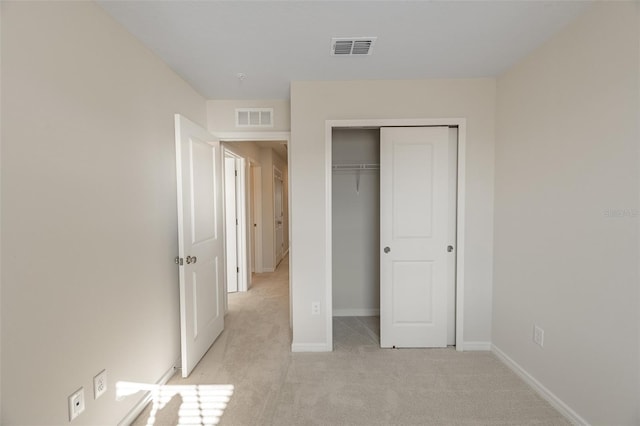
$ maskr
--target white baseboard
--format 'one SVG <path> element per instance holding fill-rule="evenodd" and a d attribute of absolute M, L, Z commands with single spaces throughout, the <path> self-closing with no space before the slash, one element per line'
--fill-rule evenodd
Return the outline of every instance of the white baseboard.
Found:
<path fill-rule="evenodd" d="M 380 309 L 376 309 L 370 308 L 372 309 L 333 309 L 332 313 L 334 317 L 357 316 L 380 316 Z"/>
<path fill-rule="evenodd" d="M 477 341 L 472 341 L 468 342 L 463 342 L 463 351 L 491 351 L 492 347 L 492 346 L 491 342 Z"/>
<path fill-rule="evenodd" d="M 522 367 L 496 346 L 492 345 L 491 351 L 506 365 L 534 389 L 538 394 L 555 408 L 572 423 L 575 425 L 588 426 L 588 422 L 572 409 L 558 397 L 531 375 Z"/>
<path fill-rule="evenodd" d="M 140 400 L 118 424 L 118 426 L 127 426 L 131 425 L 142 412 L 152 399 L 151 392 L 146 392 Z M 181 364 L 178 359 L 161 377 L 156 383 L 158 385 L 165 385 L 177 371 L 177 366 Z"/>
<path fill-rule="evenodd" d="M 325 343 L 292 343 L 291 348 L 291 352 L 330 352 L 333 350 L 332 345 Z"/>

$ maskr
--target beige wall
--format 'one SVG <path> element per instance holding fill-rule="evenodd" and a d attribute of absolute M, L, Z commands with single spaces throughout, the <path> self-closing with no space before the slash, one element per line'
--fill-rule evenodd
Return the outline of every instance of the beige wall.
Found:
<path fill-rule="evenodd" d="M 496 346 L 588 422 L 597 425 L 639 425 L 639 299 L 638 251 L 639 167 L 639 67 L 638 5 L 630 2 L 604 2 L 597 4 L 554 38 L 499 79 L 497 116 L 493 342 Z M 544 348 L 536 347 L 531 339 L 534 323 L 545 330 Z"/>
<path fill-rule="evenodd" d="M 260 148 L 255 142 L 247 141 L 241 141 L 239 142 L 223 142 L 223 146 L 227 149 L 236 154 L 252 162 L 259 163 L 260 155 Z"/>
<path fill-rule="evenodd" d="M 174 363 L 179 355 L 178 278 L 173 258 L 177 253 L 174 128 L 173 115 L 176 111 L 203 125 L 206 121 L 205 100 L 92 2 L 2 2 L 2 189 L 2 424 L 68 424 L 67 396 L 83 385 L 87 409 L 72 424 L 117 424 L 142 394 L 115 401 L 115 386 L 118 381 L 156 382 Z M 109 390 L 100 399 L 93 401 L 92 377 L 106 367 Z"/>
<path fill-rule="evenodd" d="M 288 132 L 290 129 L 290 104 L 289 100 L 274 99 L 272 100 L 207 100 L 207 107 L 208 127 L 211 132 L 253 132 L 257 131 L 261 132 L 270 131 Z M 261 128 L 240 128 L 236 127 L 235 112 L 235 108 L 274 108 L 274 126 Z"/>
<path fill-rule="evenodd" d="M 454 80 L 378 81 L 310 82 L 293 82 L 291 88 L 291 136 L 290 157 L 292 244 L 293 349 L 305 350 L 314 348 L 323 349 L 330 345 L 325 314 L 327 287 L 327 234 L 332 231 L 326 229 L 326 181 L 325 121 L 332 119 L 366 119 L 462 117 L 467 119 L 466 234 L 464 340 L 488 345 L 491 339 L 492 246 L 493 234 L 493 188 L 495 80 L 491 79 Z M 312 315 L 310 307 L 315 300 L 321 303 L 322 315 Z"/>

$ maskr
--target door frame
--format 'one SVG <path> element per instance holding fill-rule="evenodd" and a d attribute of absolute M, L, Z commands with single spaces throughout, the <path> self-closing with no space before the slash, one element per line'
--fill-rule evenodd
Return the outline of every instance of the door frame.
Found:
<path fill-rule="evenodd" d="M 455 335 L 456 351 L 464 351 L 464 284 L 465 276 L 464 272 L 465 238 L 465 206 L 466 190 L 465 186 L 466 166 L 466 118 L 437 118 L 435 119 L 373 119 L 325 120 L 325 216 L 326 220 L 325 227 L 325 275 L 326 279 L 325 288 L 327 343 L 329 350 L 333 350 L 332 267 L 332 141 L 332 132 L 334 128 L 369 128 L 392 127 L 445 126 L 458 127 L 458 139 L 457 180 L 456 247 L 454 252 L 456 256 L 456 278 L 455 282 L 456 296 L 456 314 Z"/>
<path fill-rule="evenodd" d="M 282 171 L 275 165 L 273 165 L 273 174 L 272 172 L 273 180 L 272 186 L 273 190 L 273 208 L 274 230 L 273 246 L 274 250 L 274 270 L 276 269 L 282 259 L 284 258 L 285 252 L 284 250 L 278 258 L 278 253 L 275 221 L 277 220 L 276 215 L 276 180 L 280 180 L 282 183 L 282 188 L 283 194 L 281 194 L 281 210 L 284 217 L 284 176 Z M 283 232 L 283 240 L 284 238 L 284 229 Z M 284 241 L 281 242 L 284 244 Z"/>
<path fill-rule="evenodd" d="M 248 180 L 251 186 L 251 191 L 254 197 L 249 197 L 250 203 L 253 210 L 253 221 L 249 221 L 249 249 L 254 251 L 250 256 L 251 261 L 254 267 L 252 272 L 259 273 L 263 272 L 262 247 L 262 180 L 261 175 L 262 166 L 257 162 L 253 160 L 249 160 L 249 169 L 253 173 L 249 175 Z"/>
<path fill-rule="evenodd" d="M 237 279 L 237 292 L 247 292 L 249 285 L 248 281 L 250 276 L 247 270 L 250 269 L 247 241 L 247 205 L 246 200 L 247 188 L 245 176 L 246 172 L 246 160 L 229 149 L 222 144 L 223 154 L 223 161 L 227 158 L 233 158 L 237 175 L 235 186 L 236 210 L 236 215 L 238 222 L 236 229 L 236 262 L 240 269 Z M 225 253 L 227 253 L 227 241 L 228 237 L 226 233 L 227 207 L 225 202 L 224 209 L 225 231 Z M 229 293 L 228 292 L 227 284 L 229 279 L 225 279 L 225 294 Z M 226 161 L 223 165 L 223 172 L 226 172 Z M 224 182 L 224 191 L 226 192 L 226 182 Z M 225 303 L 225 312 L 227 311 L 227 307 Z"/>
<path fill-rule="evenodd" d="M 213 131 L 212 134 L 222 142 L 239 142 L 272 141 L 282 141 L 286 142 L 288 152 L 287 159 L 287 170 L 291 170 L 291 154 L 292 148 L 291 143 L 291 132 L 277 131 L 236 132 L 217 132 Z M 289 324 L 291 329 L 293 325 L 292 320 L 292 290 L 291 283 L 293 282 L 292 267 L 295 253 L 292 249 L 293 245 L 291 238 L 292 218 L 290 209 L 291 203 L 291 179 L 287 178 L 287 188 L 288 230 L 289 240 L 288 242 L 289 252 Z"/>

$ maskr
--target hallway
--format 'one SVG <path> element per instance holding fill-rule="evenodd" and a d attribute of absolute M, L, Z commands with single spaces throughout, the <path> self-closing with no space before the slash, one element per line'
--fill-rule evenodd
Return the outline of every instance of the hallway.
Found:
<path fill-rule="evenodd" d="M 219 421 L 221 425 L 367 425 L 567 425 L 571 424 L 489 352 L 457 352 L 451 349 L 411 350 L 381 350 L 369 327 L 359 318 L 334 318 L 335 350 L 331 353 L 291 353 L 288 311 L 288 257 L 273 273 L 257 274 L 250 292 L 229 294 L 229 310 L 224 331 L 187 380 L 175 375 L 167 385 L 234 385 L 234 392 Z M 209 421 L 189 418 L 180 396 L 176 395 L 156 416 L 155 421 L 149 418 L 149 406 L 133 425 L 184 425 L 215 424 L 216 417 Z"/>

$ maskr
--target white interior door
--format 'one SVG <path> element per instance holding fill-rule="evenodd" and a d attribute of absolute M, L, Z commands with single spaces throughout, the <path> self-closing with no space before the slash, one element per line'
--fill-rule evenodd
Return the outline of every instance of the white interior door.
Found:
<path fill-rule="evenodd" d="M 226 156 L 224 169 L 225 173 L 224 186 L 225 184 L 225 213 L 226 231 L 225 235 L 226 249 L 226 270 L 227 292 L 238 292 L 238 222 L 236 192 L 237 192 L 237 179 L 236 158 Z"/>
<path fill-rule="evenodd" d="M 277 169 L 274 169 L 274 208 L 275 230 L 275 252 L 276 266 L 282 258 L 284 253 L 284 229 L 283 225 L 284 221 L 284 209 L 283 186 L 283 180 L 281 172 Z"/>
<path fill-rule="evenodd" d="M 222 164 L 220 143 L 204 129 L 180 115 L 175 115 L 176 139 L 178 221 L 181 339 L 182 376 L 187 377 L 224 328 L 224 247 L 222 222 Z"/>
<path fill-rule="evenodd" d="M 447 259 L 448 252 L 449 170 L 448 154 L 449 127 L 414 127 L 410 128 L 381 128 L 381 155 L 380 166 L 381 276 L 380 297 L 381 347 L 445 347 L 447 343 L 447 282 L 449 271 Z"/>
<path fill-rule="evenodd" d="M 262 201 L 262 169 L 260 166 L 256 166 L 251 168 L 253 169 L 253 193 L 254 221 L 252 225 L 254 241 L 253 246 L 255 258 L 255 272 L 260 273 L 264 272 L 263 255 L 263 236 Z"/>
<path fill-rule="evenodd" d="M 256 271 L 256 249 L 255 244 L 256 240 L 255 235 L 255 231 L 257 226 L 255 216 L 256 218 L 255 209 L 255 187 L 254 183 L 255 177 L 255 165 L 250 163 L 249 168 L 249 216 L 249 224 L 250 246 L 250 269 L 251 277 Z"/>

